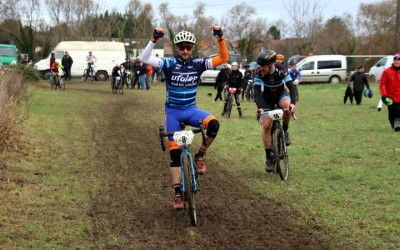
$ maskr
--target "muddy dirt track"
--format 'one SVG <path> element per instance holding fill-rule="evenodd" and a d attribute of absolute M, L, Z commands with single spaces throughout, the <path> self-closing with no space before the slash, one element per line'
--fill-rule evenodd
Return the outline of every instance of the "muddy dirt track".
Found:
<path fill-rule="evenodd" d="M 213 162 L 212 157 L 206 157 L 207 173 L 200 177 L 200 193 L 196 196 L 199 223 L 197 227 L 190 226 L 190 219 L 186 211 L 177 212 L 172 209 L 173 191 L 169 171 L 169 154 L 161 151 L 156 130 L 157 126 L 163 119 L 163 103 L 155 104 L 140 98 L 134 98 L 128 93 L 122 96 L 114 96 L 109 92 L 105 92 L 107 101 L 100 105 L 95 119 L 90 119 L 93 148 L 96 152 L 94 165 L 96 178 L 101 180 L 100 189 L 92 194 L 88 214 L 91 218 L 91 241 L 94 248 L 133 249 L 293 249 L 328 249 L 333 247 L 326 236 L 316 235 L 310 228 L 299 226 L 294 215 L 290 215 L 278 202 L 266 199 L 250 191 L 240 180 L 232 178 L 228 171 L 222 170 L 219 163 Z M 81 91 L 76 86 L 69 91 Z"/>

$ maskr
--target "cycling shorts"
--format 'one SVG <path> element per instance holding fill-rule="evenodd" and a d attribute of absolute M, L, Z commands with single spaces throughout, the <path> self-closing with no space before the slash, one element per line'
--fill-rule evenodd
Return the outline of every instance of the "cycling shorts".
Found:
<path fill-rule="evenodd" d="M 173 132 L 182 130 L 180 123 L 182 122 L 193 127 L 199 127 L 199 120 L 203 121 L 203 125 L 205 129 L 207 129 L 209 121 L 216 119 L 213 115 L 206 111 L 200 110 L 194 105 L 184 110 L 165 107 L 165 126 L 166 132 Z M 167 140 L 170 150 L 177 149 L 181 148 L 174 140 L 172 136 L 168 136 Z"/>
<path fill-rule="evenodd" d="M 291 100 L 290 96 L 286 90 L 285 88 L 284 90 L 277 93 L 271 93 L 270 91 L 260 92 L 259 95 L 259 102 L 257 102 L 257 105 L 265 111 L 274 110 L 276 105 L 280 107 L 281 101 L 284 99 L 288 99 L 289 101 Z"/>

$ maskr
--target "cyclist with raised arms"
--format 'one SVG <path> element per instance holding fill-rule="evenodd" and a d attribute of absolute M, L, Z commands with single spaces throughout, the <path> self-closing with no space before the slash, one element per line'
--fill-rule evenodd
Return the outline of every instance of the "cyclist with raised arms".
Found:
<path fill-rule="evenodd" d="M 219 128 L 219 122 L 213 115 L 206 111 L 198 109 L 196 105 L 196 94 L 201 74 L 205 71 L 216 67 L 229 60 L 227 48 L 223 38 L 223 33 L 219 26 L 212 26 L 213 33 L 217 37 L 219 45 L 219 56 L 211 58 L 195 58 L 191 57 L 196 41 L 195 35 L 187 31 L 181 31 L 175 35 L 174 42 L 178 55 L 174 57 L 163 57 L 159 58 L 151 56 L 152 50 L 159 39 L 165 34 L 165 30 L 161 28 L 154 29 L 153 36 L 143 52 L 141 56 L 141 60 L 146 63 L 159 68 L 164 71 L 166 84 L 165 121 L 165 127 L 167 132 L 173 132 L 182 130 L 180 124 L 182 122 L 194 127 L 198 127 L 198 120 L 202 120 L 204 128 L 206 129 L 206 145 L 202 145 L 195 157 L 195 163 L 198 174 L 204 174 L 206 170 L 203 158 L 207 150 L 217 135 Z M 184 207 L 181 188 L 181 165 L 180 161 L 181 147 L 174 140 L 172 136 L 167 138 L 170 152 L 170 167 L 175 195 L 173 205 L 175 209 L 180 210 Z"/>
<path fill-rule="evenodd" d="M 295 94 L 293 82 L 285 67 L 279 63 L 275 63 L 277 56 L 275 51 L 269 50 L 265 50 L 258 55 L 257 62 L 260 66 L 256 71 L 254 77 L 255 84 L 261 87 L 254 90 L 259 93 L 254 93 L 258 99 L 257 104 L 259 111 L 260 112 L 273 110 L 276 105 L 285 110 L 283 117 L 283 128 L 285 135 L 286 133 L 285 140 L 286 145 L 291 145 L 291 140 L 287 131 L 291 117 L 291 113 L 295 113 L 296 109 L 295 104 Z M 273 155 L 271 148 L 271 129 L 272 119 L 266 114 L 262 114 L 260 118 L 263 126 L 262 131 L 262 140 L 264 144 L 266 156 L 266 161 L 265 170 L 269 172 L 273 171 L 272 161 Z M 285 85 L 290 89 L 290 97 L 285 88 Z"/>

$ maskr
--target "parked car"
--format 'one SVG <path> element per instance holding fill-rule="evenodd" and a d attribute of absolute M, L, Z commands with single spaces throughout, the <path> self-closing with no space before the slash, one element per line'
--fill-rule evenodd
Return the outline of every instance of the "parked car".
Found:
<path fill-rule="evenodd" d="M 302 82 L 321 82 L 338 83 L 346 79 L 347 73 L 347 61 L 345 56 L 341 55 L 319 55 L 317 56 L 311 56 L 304 59 L 297 64 L 297 69 L 301 70 L 302 78 Z"/>
<path fill-rule="evenodd" d="M 369 72 L 369 77 L 373 80 L 379 81 L 384 70 L 388 68 L 392 65 L 393 61 L 393 56 L 386 56 L 382 58 L 373 66 L 372 66 Z"/>
<path fill-rule="evenodd" d="M 309 56 L 306 56 L 294 55 L 290 57 L 287 62 L 288 68 L 290 68 L 294 65 L 297 64 L 304 59 L 308 57 Z"/>
<path fill-rule="evenodd" d="M 206 70 L 208 71 L 203 72 L 200 78 L 200 84 L 205 85 L 214 85 L 216 81 L 216 78 L 219 72 L 223 66 L 223 64 L 211 70 Z M 229 61 L 228 59 L 229 68 L 231 63 L 236 62 L 240 65 L 241 65 L 241 59 L 240 55 L 232 52 L 229 52 Z M 209 57 L 211 58 L 219 55 L 217 54 L 214 54 Z M 245 71 L 242 69 L 239 70 L 243 73 Z"/>

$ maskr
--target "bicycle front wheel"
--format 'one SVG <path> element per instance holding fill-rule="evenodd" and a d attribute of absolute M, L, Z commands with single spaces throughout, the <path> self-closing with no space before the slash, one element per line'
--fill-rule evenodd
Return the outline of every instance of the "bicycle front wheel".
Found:
<path fill-rule="evenodd" d="M 276 129 L 274 135 L 274 145 L 275 161 L 277 172 L 282 180 L 287 180 L 289 175 L 289 163 L 288 159 L 287 148 L 285 142 L 284 134 L 282 130 L 283 129 Z"/>
<path fill-rule="evenodd" d="M 114 82 L 112 85 L 112 93 L 115 94 L 116 94 L 117 89 L 116 88 L 118 87 L 116 87 L 118 83 L 119 82 Z"/>
<path fill-rule="evenodd" d="M 184 155 L 183 160 L 184 183 L 185 193 L 185 200 L 187 201 L 189 208 L 189 212 L 191 220 L 191 224 L 194 226 L 198 225 L 197 224 L 197 220 L 195 202 L 195 179 L 192 166 L 191 165 L 192 163 L 190 159 L 189 155 Z"/>
<path fill-rule="evenodd" d="M 121 96 L 123 93 L 123 84 L 121 80 L 118 85 L 118 91 Z"/>
<path fill-rule="evenodd" d="M 227 112 L 227 117 L 230 118 L 231 113 L 234 99 L 234 95 L 233 97 L 234 94 L 231 94 L 228 101 Z"/>
<path fill-rule="evenodd" d="M 59 82 L 59 87 L 61 90 L 65 90 L 65 83 L 62 77 Z"/>

